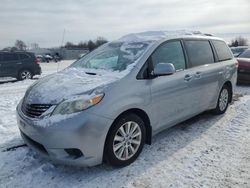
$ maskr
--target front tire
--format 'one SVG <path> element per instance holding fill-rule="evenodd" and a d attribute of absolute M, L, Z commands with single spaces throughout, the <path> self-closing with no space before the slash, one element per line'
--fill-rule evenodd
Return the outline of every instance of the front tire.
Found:
<path fill-rule="evenodd" d="M 218 115 L 225 113 L 226 109 L 227 110 L 229 102 L 229 100 L 232 94 L 231 91 L 227 85 L 224 85 L 221 90 L 219 96 L 218 100 L 217 101 L 217 105 L 215 109 L 214 108 L 214 113 Z"/>
<path fill-rule="evenodd" d="M 114 122 L 114 124 L 109 132 L 106 142 L 105 147 L 105 154 L 104 152 L 105 161 L 112 165 L 113 166 L 126 166 L 134 162 L 141 152 L 145 143 L 145 136 L 146 134 L 145 125 L 142 119 L 138 116 L 134 114 L 127 114 L 123 115 Z"/>

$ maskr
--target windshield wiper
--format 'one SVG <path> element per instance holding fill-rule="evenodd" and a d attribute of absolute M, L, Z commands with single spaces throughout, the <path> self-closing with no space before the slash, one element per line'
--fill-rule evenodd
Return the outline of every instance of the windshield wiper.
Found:
<path fill-rule="evenodd" d="M 85 72 L 86 74 L 93 75 L 98 75 L 96 73 L 90 72 Z"/>

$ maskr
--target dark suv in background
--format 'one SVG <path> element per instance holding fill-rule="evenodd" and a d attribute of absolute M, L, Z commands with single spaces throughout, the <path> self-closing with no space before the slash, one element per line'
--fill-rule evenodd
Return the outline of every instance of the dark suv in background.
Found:
<path fill-rule="evenodd" d="M 10 52 L 0 51 L 0 77 L 13 77 L 18 79 L 19 80 L 30 79 L 35 75 L 40 75 L 41 73 L 41 68 L 38 61 L 33 53 L 23 52 Z"/>

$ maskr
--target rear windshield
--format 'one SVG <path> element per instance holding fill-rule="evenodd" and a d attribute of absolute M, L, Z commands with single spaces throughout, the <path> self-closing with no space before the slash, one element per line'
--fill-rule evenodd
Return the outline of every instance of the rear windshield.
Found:
<path fill-rule="evenodd" d="M 246 50 L 237 57 L 246 58 L 250 58 L 250 49 L 249 49 L 247 50 Z"/>
<path fill-rule="evenodd" d="M 214 40 L 212 42 L 214 46 L 218 56 L 218 60 L 220 61 L 229 60 L 233 58 L 232 54 L 229 48 L 225 42 L 224 41 L 220 41 Z"/>

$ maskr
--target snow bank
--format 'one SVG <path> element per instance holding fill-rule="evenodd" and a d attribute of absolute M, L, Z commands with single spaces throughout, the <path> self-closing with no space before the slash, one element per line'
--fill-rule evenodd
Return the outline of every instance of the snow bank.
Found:
<path fill-rule="evenodd" d="M 178 125 L 157 135 L 153 140 L 152 145 L 145 145 L 143 152 L 135 162 L 129 166 L 124 168 L 115 168 L 105 165 L 88 168 L 81 168 L 59 165 L 54 165 L 42 158 L 27 147 L 19 148 L 13 151 L 0 152 L 0 187 L 23 187 L 30 188 L 35 187 L 39 188 L 48 187 L 90 187 L 109 188 L 126 187 L 130 188 L 157 187 L 237 187 L 246 188 L 250 187 L 250 161 L 249 163 L 250 150 L 249 146 L 250 140 L 250 87 L 237 87 L 237 92 L 247 94 L 228 108 L 226 115 L 214 116 L 210 114 L 203 114 L 188 121 Z M 8 100 L 14 97 L 18 98 L 24 93 L 24 89 L 14 93 L 15 86 L 10 90 L 9 84 L 3 84 L 2 90 L 6 89 L 11 95 L 0 95 L 3 107 L 0 111 L 2 116 L 4 110 L 6 119 L 13 120 L 14 113 L 13 108 L 13 104 L 8 104 Z M 4 133 L 0 132 L 1 141 L 5 139 L 4 134 L 17 142 L 0 142 L 1 147 L 1 151 L 11 144 L 21 144 L 19 133 L 17 128 L 13 129 L 17 125 L 14 123 L 9 124 L 5 121 L 0 123 L 0 126 L 8 127 Z M 26 83 L 21 82 L 19 88 Z"/>
<path fill-rule="evenodd" d="M 3 146 L 7 147 L 15 145 L 22 142 L 21 137 L 20 139 L 19 131 L 17 126 L 15 112 L 16 114 L 16 107 L 17 105 L 23 97 L 25 92 L 29 86 L 35 82 L 37 78 L 36 79 L 20 81 L 13 81 L 12 79 L 9 81 L 3 78 L 1 83 L 0 81 L 0 102 L 1 100 L 0 107 L 0 150 L 2 150 Z M 43 72 L 41 76 L 42 77 L 56 72 L 58 64 L 56 63 L 41 63 L 42 70 Z M 59 70 L 63 69 L 70 65 L 73 61 L 61 61 L 59 66 Z M 0 177 L 0 188 L 1 186 L 1 175 Z"/>

